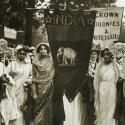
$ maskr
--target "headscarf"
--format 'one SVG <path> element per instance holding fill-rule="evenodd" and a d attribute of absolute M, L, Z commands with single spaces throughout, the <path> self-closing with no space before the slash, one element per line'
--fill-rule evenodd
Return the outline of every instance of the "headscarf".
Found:
<path fill-rule="evenodd" d="M 34 56 L 35 54 L 35 57 L 33 61 L 33 64 L 38 65 L 40 65 L 39 55 L 40 56 L 39 52 L 37 52 L 38 48 L 42 45 L 48 47 L 49 51 L 50 50 L 49 45 L 48 43 L 39 43 L 36 48 L 34 54 L 35 52 Z M 50 51 L 47 56 L 48 57 L 52 57 L 50 55 Z"/>

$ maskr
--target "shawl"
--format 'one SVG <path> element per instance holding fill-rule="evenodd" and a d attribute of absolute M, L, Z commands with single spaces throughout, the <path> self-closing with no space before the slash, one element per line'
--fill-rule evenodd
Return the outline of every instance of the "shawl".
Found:
<path fill-rule="evenodd" d="M 36 49 L 36 53 L 35 58 L 32 65 L 32 78 L 33 84 L 37 85 L 35 86 L 40 86 L 40 88 L 36 90 L 38 95 L 38 99 L 36 101 L 34 109 L 34 117 L 38 115 L 35 114 L 40 111 L 45 109 L 49 104 L 51 94 L 52 90 L 52 85 L 54 73 L 53 62 L 51 57 L 49 53 L 48 54 L 47 56 L 40 60 L 39 59 L 39 53 L 37 53 L 37 48 L 41 45 L 45 45 L 42 43 L 38 45 Z"/>
<path fill-rule="evenodd" d="M 33 81 L 33 82 L 38 83 L 43 83 L 48 81 L 48 82 L 52 80 L 54 75 L 54 71 L 52 58 L 51 57 L 49 52 L 48 55 L 41 60 L 39 60 L 39 54 L 38 52 L 35 52 L 35 58 L 33 62 L 33 71 L 32 73 L 33 77 L 32 75 Z M 36 51 L 37 51 L 37 49 L 40 45 L 44 45 L 48 46 L 49 49 L 49 47 L 47 43 L 42 43 L 38 44 L 38 46 L 36 47 Z"/>
<path fill-rule="evenodd" d="M 37 84 L 39 84 L 51 81 L 53 77 L 54 73 L 52 60 L 48 57 L 44 58 L 46 59 L 41 60 L 41 62 L 37 61 L 37 63 L 33 63 L 33 69 L 32 73 L 34 74 L 32 74 L 33 82 L 35 82 Z"/>

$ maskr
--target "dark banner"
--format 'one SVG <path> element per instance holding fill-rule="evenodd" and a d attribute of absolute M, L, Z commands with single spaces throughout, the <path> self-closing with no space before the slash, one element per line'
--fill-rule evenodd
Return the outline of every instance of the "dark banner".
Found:
<path fill-rule="evenodd" d="M 81 11 L 83 12 L 75 11 L 62 11 L 51 13 L 49 11 L 45 11 L 45 22 L 47 30 L 49 42 L 55 67 L 55 74 L 54 83 L 57 88 L 57 89 L 62 88 L 65 92 L 68 98 L 73 99 L 78 89 L 81 85 L 83 81 L 83 78 L 87 71 L 88 67 L 92 42 L 94 29 L 95 19 L 96 12 L 94 11 Z"/>

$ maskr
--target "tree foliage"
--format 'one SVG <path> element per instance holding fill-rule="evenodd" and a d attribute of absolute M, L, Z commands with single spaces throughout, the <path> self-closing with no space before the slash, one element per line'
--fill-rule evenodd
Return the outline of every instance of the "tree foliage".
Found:
<path fill-rule="evenodd" d="M 0 0 L 0 24 L 3 25 L 4 25 L 11 28 L 18 29 L 23 29 L 24 27 L 25 10 L 25 9 L 27 6 L 27 1 L 23 0 Z"/>
<path fill-rule="evenodd" d="M 33 4 L 40 6 L 39 4 L 49 0 L 0 0 L 0 25 L 4 25 L 10 28 L 13 28 L 17 30 L 24 30 L 25 20 L 26 16 L 26 8 L 34 7 L 33 6 Z M 58 8 L 63 7 L 66 5 L 67 5 L 67 7 L 75 9 L 83 8 L 100 7 L 104 7 L 116 1 L 114 0 L 51 0 L 50 4 L 52 5 L 50 7 Z M 35 24 L 37 24 L 37 23 L 34 19 Z"/>

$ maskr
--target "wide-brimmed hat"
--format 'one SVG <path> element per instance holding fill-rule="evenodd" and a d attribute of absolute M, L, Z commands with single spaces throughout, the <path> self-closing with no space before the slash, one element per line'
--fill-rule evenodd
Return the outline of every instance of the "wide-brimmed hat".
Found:
<path fill-rule="evenodd" d="M 23 51 L 28 52 L 29 51 L 29 47 L 24 45 L 20 45 L 22 44 L 18 45 L 17 46 L 15 49 L 16 53 L 17 52 L 21 50 L 25 50 Z"/>
<path fill-rule="evenodd" d="M 119 40 L 117 40 L 112 42 L 115 44 L 125 44 L 125 41 Z"/>
<path fill-rule="evenodd" d="M 118 40 L 113 42 L 114 43 L 114 47 L 116 50 L 120 50 L 124 51 L 125 49 L 125 41 Z"/>

